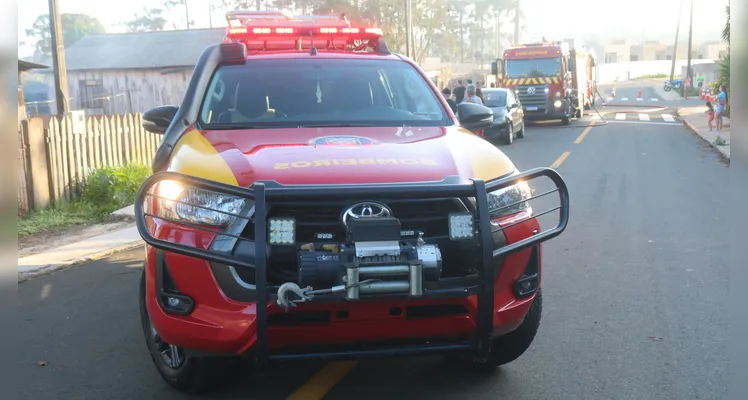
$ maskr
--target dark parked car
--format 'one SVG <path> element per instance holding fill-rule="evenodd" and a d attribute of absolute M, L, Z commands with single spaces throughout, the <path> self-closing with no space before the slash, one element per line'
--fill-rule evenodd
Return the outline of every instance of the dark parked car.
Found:
<path fill-rule="evenodd" d="M 483 90 L 485 101 L 485 105 L 492 109 L 494 113 L 494 121 L 492 126 L 484 131 L 485 139 L 492 142 L 500 141 L 506 144 L 511 144 L 514 138 L 524 138 L 524 113 L 518 99 L 511 89 L 505 88 L 488 88 Z"/>

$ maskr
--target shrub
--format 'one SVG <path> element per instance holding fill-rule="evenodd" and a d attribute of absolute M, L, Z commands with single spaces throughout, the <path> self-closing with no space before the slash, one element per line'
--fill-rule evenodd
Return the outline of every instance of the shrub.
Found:
<path fill-rule="evenodd" d="M 105 167 L 97 170 L 90 175 L 87 183 L 82 192 L 81 200 L 101 208 L 116 210 L 117 209 L 133 203 L 135 199 L 136 192 L 143 181 L 151 175 L 151 171 L 149 167 L 142 165 L 129 165 L 120 167 Z"/>
<path fill-rule="evenodd" d="M 691 97 L 696 97 L 700 96 L 701 93 L 699 88 L 697 87 L 691 87 L 688 96 Z M 678 94 L 682 97 L 684 97 L 684 95 L 685 85 L 681 84 L 676 90 Z"/>

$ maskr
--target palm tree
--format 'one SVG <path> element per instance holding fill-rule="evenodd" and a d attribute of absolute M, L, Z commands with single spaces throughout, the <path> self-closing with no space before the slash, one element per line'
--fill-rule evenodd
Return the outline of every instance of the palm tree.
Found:
<path fill-rule="evenodd" d="M 721 34 L 722 38 L 723 41 L 727 43 L 728 47 L 730 43 L 730 7 L 729 0 L 725 10 L 726 16 L 726 21 Z"/>

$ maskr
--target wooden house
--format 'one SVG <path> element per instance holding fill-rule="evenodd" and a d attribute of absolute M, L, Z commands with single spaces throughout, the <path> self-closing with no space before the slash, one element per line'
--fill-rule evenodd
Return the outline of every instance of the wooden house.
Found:
<path fill-rule="evenodd" d="M 71 110 L 85 110 L 87 115 L 107 115 L 142 112 L 150 108 L 167 104 L 180 105 L 196 61 L 205 47 L 222 41 L 225 34 L 224 28 L 93 35 L 86 36 L 65 50 L 68 87 L 68 94 Z M 53 83 L 51 72 L 44 71 L 48 76 L 47 81 L 51 90 Z"/>

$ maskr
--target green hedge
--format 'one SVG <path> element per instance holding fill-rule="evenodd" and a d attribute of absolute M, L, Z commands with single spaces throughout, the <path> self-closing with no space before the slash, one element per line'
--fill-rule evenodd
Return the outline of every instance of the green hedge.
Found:
<path fill-rule="evenodd" d="M 141 165 L 129 165 L 122 167 L 107 167 L 97 170 L 89 176 L 88 181 L 82 192 L 81 201 L 90 203 L 106 209 L 115 210 L 134 203 L 136 193 L 141 183 L 151 175 L 151 168 Z"/>
<path fill-rule="evenodd" d="M 110 213 L 133 203 L 138 189 L 142 182 L 151 175 L 151 169 L 143 165 L 130 165 L 121 167 L 107 167 L 96 170 L 89 176 L 88 181 L 82 190 L 81 199 L 70 203 L 57 204 L 47 209 L 31 212 L 18 219 L 18 236 L 22 237 L 39 233 L 61 230 L 79 225 L 86 225 L 111 220 Z"/>

